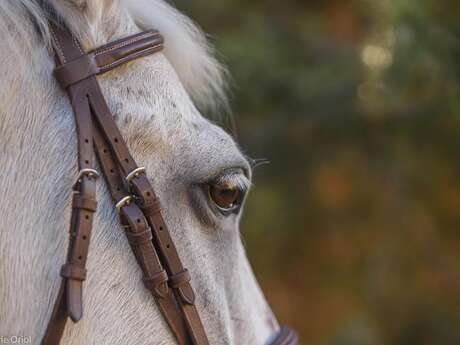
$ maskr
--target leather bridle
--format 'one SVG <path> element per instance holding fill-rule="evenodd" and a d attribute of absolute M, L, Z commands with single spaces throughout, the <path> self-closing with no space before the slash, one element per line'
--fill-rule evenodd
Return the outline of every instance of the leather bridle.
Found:
<path fill-rule="evenodd" d="M 183 265 L 161 213 L 161 204 L 147 177 L 145 169 L 137 165 L 130 153 L 102 93 L 96 77 L 132 60 L 159 52 L 163 47 L 163 38 L 159 32 L 153 30 L 140 33 L 108 44 L 86 54 L 77 39 L 63 26 L 51 22 L 50 27 L 56 60 L 55 76 L 60 85 L 67 91 L 74 113 L 78 145 L 78 178 L 73 187 L 72 210 L 70 225 L 70 237 L 66 261 L 60 272 L 62 280 L 49 323 L 42 341 L 42 345 L 56 345 L 60 343 L 66 323 L 69 317 L 76 323 L 83 317 L 82 305 L 83 283 L 86 277 L 86 265 L 94 213 L 97 207 L 96 194 L 96 181 L 99 175 L 95 168 L 96 155 L 132 251 L 143 273 L 143 283 L 152 295 L 179 345 L 205 345 L 209 342 L 195 304 L 195 296 L 189 272 Z M 298 344 L 297 334 L 284 326 L 276 336 L 272 344 L 281 345 Z"/>

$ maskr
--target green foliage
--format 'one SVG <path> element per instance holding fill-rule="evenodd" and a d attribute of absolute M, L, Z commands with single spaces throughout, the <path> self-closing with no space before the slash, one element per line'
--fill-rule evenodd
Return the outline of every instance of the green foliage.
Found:
<path fill-rule="evenodd" d="M 233 106 L 241 145 L 250 157 L 267 158 L 273 163 L 255 172 L 255 187 L 248 201 L 242 229 L 252 263 L 267 296 L 281 320 L 298 328 L 305 344 L 349 345 L 413 345 L 451 345 L 460 343 L 460 263 L 458 251 L 460 244 L 460 163 L 457 152 L 460 142 L 460 37 L 460 2 L 441 0 L 271 1 L 181 1 L 175 3 L 198 22 L 211 36 L 234 78 Z"/>

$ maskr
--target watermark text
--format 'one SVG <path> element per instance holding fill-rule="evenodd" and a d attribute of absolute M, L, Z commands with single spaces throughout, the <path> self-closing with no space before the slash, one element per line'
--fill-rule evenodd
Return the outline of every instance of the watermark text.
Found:
<path fill-rule="evenodd" d="M 5 336 L 1 336 L 0 334 L 0 344 L 31 344 L 32 342 L 32 337 L 30 336 L 19 335 Z"/>

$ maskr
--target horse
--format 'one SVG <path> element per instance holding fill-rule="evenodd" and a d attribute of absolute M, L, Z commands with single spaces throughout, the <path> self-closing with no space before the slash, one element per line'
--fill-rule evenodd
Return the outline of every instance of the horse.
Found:
<path fill-rule="evenodd" d="M 239 227 L 244 201 L 251 186 L 251 160 L 243 154 L 233 137 L 201 113 L 226 108 L 226 72 L 203 33 L 190 19 L 162 0 L 2 0 L 0 4 L 0 167 L 0 336 L 26 337 L 38 345 L 45 331 L 60 284 L 59 269 L 65 259 L 68 236 L 67 231 L 70 215 L 71 186 L 77 175 L 76 163 L 77 159 L 75 125 L 69 101 L 53 77 L 54 61 L 47 18 L 53 13 L 61 18 L 87 51 L 111 41 L 151 28 L 159 30 L 166 40 L 163 52 L 131 62 L 98 78 L 104 95 L 133 157 L 146 168 L 163 205 L 163 213 L 182 260 L 192 275 L 197 307 L 211 344 L 267 344 L 279 326 L 255 278 L 242 243 Z M 139 269 L 120 226 L 108 191 L 104 183 L 98 183 L 97 196 L 99 204 L 91 240 L 83 300 L 84 316 L 78 323 L 68 323 L 62 339 L 62 344 L 176 344 L 173 336 L 151 296 L 142 285 Z"/>

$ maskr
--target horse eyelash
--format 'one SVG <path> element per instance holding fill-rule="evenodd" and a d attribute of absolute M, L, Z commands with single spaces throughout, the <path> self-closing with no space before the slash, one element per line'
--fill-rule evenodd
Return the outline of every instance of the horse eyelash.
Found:
<path fill-rule="evenodd" d="M 229 184 L 234 186 L 244 193 L 245 193 L 250 189 L 252 184 L 250 180 L 244 175 L 239 173 L 228 173 L 219 177 L 215 182 L 215 183 L 220 184 Z"/>

